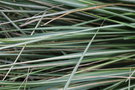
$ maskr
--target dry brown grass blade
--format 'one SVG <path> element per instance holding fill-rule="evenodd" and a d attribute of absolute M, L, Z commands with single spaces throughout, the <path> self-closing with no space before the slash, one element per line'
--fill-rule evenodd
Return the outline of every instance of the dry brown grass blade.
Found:
<path fill-rule="evenodd" d="M 109 4 L 103 5 L 92 7 L 85 8 L 73 10 L 74 11 L 70 11 L 59 16 L 54 18 L 47 22 L 42 25 L 44 26 L 52 22 L 53 21 L 58 19 L 62 17 L 70 14 L 73 13 L 81 11 L 85 11 L 90 10 L 97 9 L 109 6 L 120 5 L 122 4 L 119 3 L 115 3 L 117 4 Z"/>

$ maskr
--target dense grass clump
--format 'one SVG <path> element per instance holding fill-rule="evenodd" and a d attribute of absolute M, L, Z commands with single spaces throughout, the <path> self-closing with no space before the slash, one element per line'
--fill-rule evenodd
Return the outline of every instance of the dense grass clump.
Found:
<path fill-rule="evenodd" d="M 135 0 L 0 0 L 0 81 L 0 90 L 134 90 L 135 86 L 135 47 Z"/>

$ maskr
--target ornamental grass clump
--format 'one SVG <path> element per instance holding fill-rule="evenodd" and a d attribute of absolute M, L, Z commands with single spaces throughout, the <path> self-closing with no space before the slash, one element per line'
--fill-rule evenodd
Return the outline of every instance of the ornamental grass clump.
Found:
<path fill-rule="evenodd" d="M 117 0 L 113 1 L 109 0 L 0 0 L 0 81 L 0 90 L 134 90 L 135 88 L 135 33 L 135 0 Z"/>

